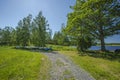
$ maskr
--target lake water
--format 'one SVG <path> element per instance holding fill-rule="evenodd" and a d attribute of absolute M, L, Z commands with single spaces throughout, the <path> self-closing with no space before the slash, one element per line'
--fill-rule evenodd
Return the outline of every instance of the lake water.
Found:
<path fill-rule="evenodd" d="M 117 50 L 115 49 L 120 49 L 120 46 L 106 46 L 106 49 L 112 51 Z M 88 49 L 90 50 L 100 50 L 102 48 L 99 46 L 92 46 L 92 47 Z"/>

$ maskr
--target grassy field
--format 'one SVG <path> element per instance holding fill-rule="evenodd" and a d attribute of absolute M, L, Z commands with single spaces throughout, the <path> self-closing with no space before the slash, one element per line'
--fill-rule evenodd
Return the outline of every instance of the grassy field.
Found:
<path fill-rule="evenodd" d="M 97 80 L 120 80 L 120 62 L 116 60 L 111 60 L 100 58 L 93 57 L 89 56 L 85 55 L 87 56 L 82 56 L 78 55 L 76 51 L 61 51 L 59 52 L 70 57 L 73 61 L 74 62 L 79 66 L 86 70 L 88 72 Z"/>
<path fill-rule="evenodd" d="M 49 60 L 48 61 L 47 57 L 42 54 L 36 52 L 32 52 L 23 50 L 19 50 L 13 49 L 9 47 L 0 47 L 0 80 L 39 80 L 37 79 L 44 80 L 48 80 L 49 77 L 48 72 L 47 74 L 50 65 Z"/>

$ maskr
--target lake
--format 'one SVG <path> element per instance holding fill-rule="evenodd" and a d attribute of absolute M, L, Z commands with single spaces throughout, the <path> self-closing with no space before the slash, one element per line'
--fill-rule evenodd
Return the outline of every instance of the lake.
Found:
<path fill-rule="evenodd" d="M 120 49 L 120 46 L 106 46 L 106 49 L 110 51 L 113 51 L 117 49 Z M 92 47 L 88 49 L 90 50 L 100 50 L 101 49 L 100 46 L 92 46 Z"/>

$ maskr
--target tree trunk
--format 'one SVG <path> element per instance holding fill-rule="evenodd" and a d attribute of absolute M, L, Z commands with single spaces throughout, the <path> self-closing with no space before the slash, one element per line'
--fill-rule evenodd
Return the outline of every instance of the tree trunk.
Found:
<path fill-rule="evenodd" d="M 105 38 L 101 36 L 101 40 L 100 38 L 101 42 L 101 51 L 106 51 L 104 39 Z"/>
<path fill-rule="evenodd" d="M 106 51 L 104 38 L 104 33 L 102 27 L 100 27 L 100 35 L 101 47 L 101 51 Z"/>

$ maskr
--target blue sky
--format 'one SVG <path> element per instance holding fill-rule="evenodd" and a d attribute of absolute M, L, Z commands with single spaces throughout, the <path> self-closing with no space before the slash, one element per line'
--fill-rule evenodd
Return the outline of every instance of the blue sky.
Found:
<path fill-rule="evenodd" d="M 76 0 L 0 0 L 0 28 L 4 28 L 5 26 L 9 26 L 16 27 L 19 20 L 20 20 L 25 17 L 29 14 L 32 14 L 34 18 L 38 13 L 40 11 L 42 11 L 44 16 L 45 16 L 48 21 L 49 25 L 50 23 L 50 28 L 52 29 L 53 33 L 56 31 L 60 30 L 62 22 L 63 23 L 67 24 L 66 23 L 67 19 L 67 13 L 71 12 L 72 11 L 69 7 L 69 6 L 74 5 L 75 1 Z M 119 36 L 115 36 L 109 37 L 107 40 L 106 38 L 106 42 L 119 42 L 120 44 L 120 35 Z"/>

